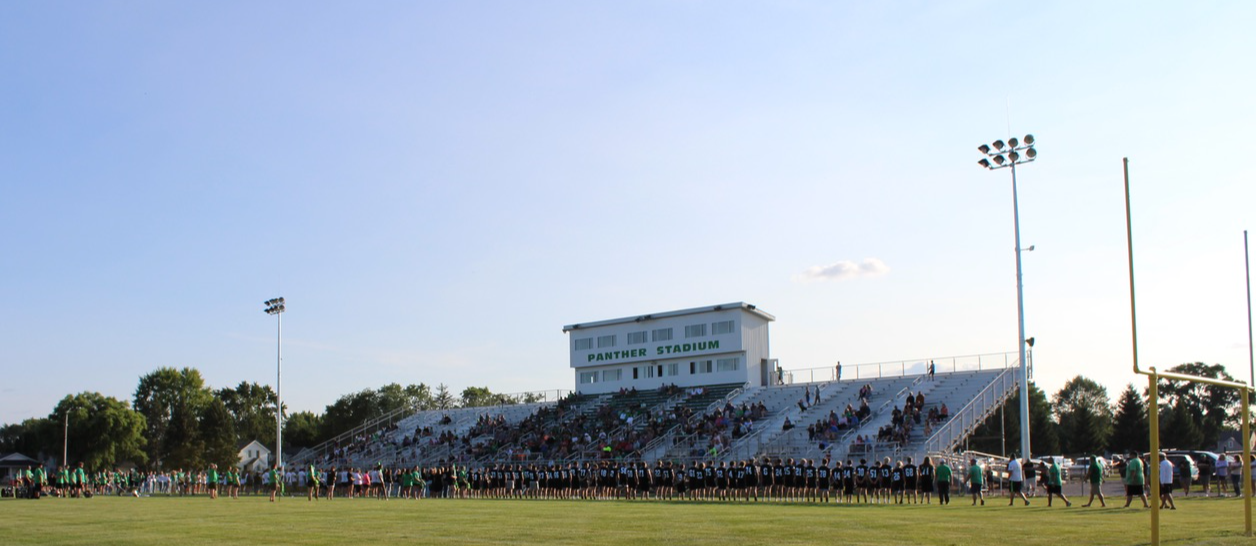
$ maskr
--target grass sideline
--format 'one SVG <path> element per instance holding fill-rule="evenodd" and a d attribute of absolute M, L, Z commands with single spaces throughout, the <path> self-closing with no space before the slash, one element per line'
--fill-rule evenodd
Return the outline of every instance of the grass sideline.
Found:
<path fill-rule="evenodd" d="M 1007 507 L 1005 499 L 990 499 L 984 507 L 970 507 L 968 499 L 956 499 L 949 507 L 921 506 L 690 503 L 680 502 L 463 500 L 343 500 L 311 502 L 299 496 L 271 504 L 263 496 L 237 499 L 100 497 L 89 499 L 0 500 L 0 545 L 150 545 L 222 544 L 230 541 L 260 544 L 476 544 L 667 545 L 794 544 L 1046 544 L 1053 545 L 1149 543 L 1149 516 L 1145 509 L 1096 508 L 1047 508 L 1041 497 L 1030 506 Z M 1162 512 L 1163 544 L 1256 544 L 1256 540 L 1244 537 L 1241 499 L 1178 499 L 1179 510 Z"/>

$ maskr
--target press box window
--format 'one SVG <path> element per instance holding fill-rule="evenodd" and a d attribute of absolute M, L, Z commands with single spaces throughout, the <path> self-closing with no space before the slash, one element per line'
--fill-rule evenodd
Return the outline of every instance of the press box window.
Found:
<path fill-rule="evenodd" d="M 716 371 L 720 372 L 735 371 L 738 369 L 738 358 L 732 358 L 730 359 L 720 359 L 716 360 Z"/>
<path fill-rule="evenodd" d="M 597 344 L 598 348 L 616 347 L 616 335 L 607 335 L 605 336 L 599 336 L 597 339 Z"/>
<path fill-rule="evenodd" d="M 647 342 L 647 333 L 649 332 L 643 331 L 638 332 L 629 332 L 627 335 L 627 345 L 643 344 Z"/>
<path fill-rule="evenodd" d="M 712 335 L 717 335 L 730 334 L 734 332 L 734 321 L 730 320 L 728 321 L 724 321 L 712 323 Z"/>
<path fill-rule="evenodd" d="M 622 377 L 622 369 L 616 369 L 614 370 L 606 370 L 602 371 L 602 379 L 604 382 L 615 381 L 620 381 Z"/>
<path fill-rule="evenodd" d="M 685 337 L 688 338 L 702 337 L 706 335 L 706 323 L 701 324 L 689 325 L 685 327 Z"/>
<path fill-rule="evenodd" d="M 679 363 L 670 363 L 665 366 L 666 376 L 675 376 L 679 374 Z"/>
<path fill-rule="evenodd" d="M 600 372 L 593 371 L 591 372 L 584 372 L 580 373 L 580 384 L 589 384 L 597 382 L 598 374 Z"/>
<path fill-rule="evenodd" d="M 652 331 L 652 341 L 656 342 L 669 341 L 673 339 L 673 333 L 672 328 L 663 328 L 661 329 L 656 329 Z"/>
<path fill-rule="evenodd" d="M 592 349 L 593 342 L 593 338 L 582 338 L 574 340 L 574 350 L 588 350 Z"/>

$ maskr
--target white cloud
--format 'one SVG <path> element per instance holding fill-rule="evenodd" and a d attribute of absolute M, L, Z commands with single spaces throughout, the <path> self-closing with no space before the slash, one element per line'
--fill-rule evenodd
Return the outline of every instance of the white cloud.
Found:
<path fill-rule="evenodd" d="M 877 258 L 867 258 L 860 262 L 846 260 L 823 266 L 813 266 L 798 274 L 793 277 L 794 282 L 810 282 L 839 281 L 860 278 L 868 278 L 881 276 L 886 274 L 891 270 L 883 261 Z"/>

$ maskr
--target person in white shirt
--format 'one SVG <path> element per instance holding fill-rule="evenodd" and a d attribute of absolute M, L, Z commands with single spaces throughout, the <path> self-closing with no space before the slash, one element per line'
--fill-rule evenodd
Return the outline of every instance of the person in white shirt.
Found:
<path fill-rule="evenodd" d="M 1014 457 L 1008 460 L 1007 469 L 1009 477 L 1010 485 L 1009 506 L 1014 505 L 1015 499 L 1018 495 L 1027 507 L 1030 503 L 1024 491 L 1024 479 L 1021 462 Z"/>
<path fill-rule="evenodd" d="M 1164 453 L 1159 453 L 1159 473 L 1161 509 L 1167 509 L 1177 510 L 1172 495 L 1173 484 L 1174 482 L 1173 475 L 1174 465 L 1169 461 Z"/>

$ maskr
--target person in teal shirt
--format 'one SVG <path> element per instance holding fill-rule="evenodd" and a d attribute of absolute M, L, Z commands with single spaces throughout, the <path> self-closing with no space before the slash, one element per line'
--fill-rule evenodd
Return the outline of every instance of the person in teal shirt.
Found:
<path fill-rule="evenodd" d="M 1066 506 L 1071 507 L 1071 502 L 1065 495 L 1062 490 L 1062 473 L 1057 460 L 1053 458 L 1047 472 L 1048 507 L 1052 507 L 1052 500 L 1056 495 L 1066 502 Z"/>
<path fill-rule="evenodd" d="M 308 471 L 308 476 L 309 484 L 307 490 L 307 500 L 318 500 L 320 484 L 319 474 L 318 470 L 314 464 L 310 464 Z"/>
<path fill-rule="evenodd" d="M 219 476 L 216 464 L 211 463 L 206 473 L 206 484 L 210 499 L 216 499 L 218 495 L 218 481 Z"/>
<path fill-rule="evenodd" d="M 1086 476 L 1091 488 L 1091 493 L 1089 501 L 1082 507 L 1088 507 L 1092 505 L 1097 495 L 1102 507 L 1106 507 L 1106 503 L 1102 491 L 1102 485 L 1104 481 L 1105 468 L 1097 455 L 1092 455 Z"/>
<path fill-rule="evenodd" d="M 984 471 L 975 458 L 970 460 L 970 466 L 967 473 L 967 479 L 972 500 L 972 505 L 976 507 L 978 500 L 984 507 L 984 496 L 983 492 L 984 478 Z"/>
<path fill-rule="evenodd" d="M 950 489 L 952 481 L 952 470 L 947 463 L 945 459 L 940 459 L 940 462 L 936 469 L 936 479 L 938 494 L 939 505 L 945 505 L 949 504 L 950 498 Z"/>
<path fill-rule="evenodd" d="M 1125 473 L 1123 479 L 1126 489 L 1127 500 L 1124 507 L 1128 507 L 1131 503 L 1134 496 L 1140 497 L 1144 505 L 1144 508 L 1149 508 L 1148 500 L 1144 487 L 1145 483 L 1144 466 L 1137 454 L 1132 452 L 1125 467 Z"/>
<path fill-rule="evenodd" d="M 274 464 L 268 474 L 271 489 L 270 498 L 270 502 L 275 502 L 277 494 L 278 494 L 282 486 L 283 478 L 282 473 L 280 472 L 278 464 Z"/>

